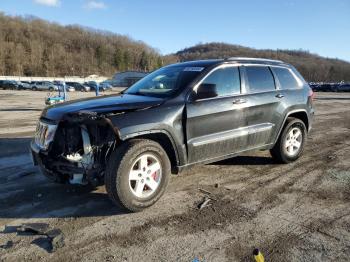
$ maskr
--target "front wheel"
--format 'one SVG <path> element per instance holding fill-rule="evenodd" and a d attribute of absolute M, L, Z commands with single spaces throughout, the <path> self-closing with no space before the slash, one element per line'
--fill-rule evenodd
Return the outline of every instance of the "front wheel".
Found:
<path fill-rule="evenodd" d="M 299 119 L 293 118 L 288 118 L 285 126 L 277 142 L 274 147 L 270 150 L 271 154 L 278 162 L 285 163 L 289 163 L 294 161 L 298 159 L 302 155 L 307 139 L 307 130 L 304 122 Z"/>
<path fill-rule="evenodd" d="M 156 203 L 164 193 L 168 184 L 171 171 L 171 167 L 169 159 L 163 148 L 157 143 L 153 141 L 144 139 L 136 139 L 127 141 L 117 148 L 111 155 L 108 162 L 106 171 L 105 180 L 106 189 L 109 196 L 114 203 L 132 212 L 138 212 Z"/>

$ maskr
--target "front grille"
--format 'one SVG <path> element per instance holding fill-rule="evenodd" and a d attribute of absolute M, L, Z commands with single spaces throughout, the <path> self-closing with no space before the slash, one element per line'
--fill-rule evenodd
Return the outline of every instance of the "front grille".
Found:
<path fill-rule="evenodd" d="M 44 148 L 45 146 L 45 141 L 46 133 L 48 129 L 48 125 L 44 123 L 39 121 L 37 125 L 35 136 L 35 142 L 40 148 Z"/>

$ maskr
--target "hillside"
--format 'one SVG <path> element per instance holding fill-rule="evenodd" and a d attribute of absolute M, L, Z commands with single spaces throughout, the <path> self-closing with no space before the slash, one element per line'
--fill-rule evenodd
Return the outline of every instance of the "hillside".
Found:
<path fill-rule="evenodd" d="M 175 54 L 163 56 L 156 50 L 145 43 L 137 41 L 125 36 L 103 31 L 99 31 L 79 26 L 63 26 L 32 17 L 12 17 L 0 13 L 0 75 L 41 76 L 59 77 L 68 75 L 85 76 L 92 74 L 97 74 L 105 76 L 112 76 L 116 71 L 132 70 L 151 71 L 163 65 L 180 61 L 211 58 L 223 58 L 235 56 L 257 57 L 279 59 L 290 63 L 297 67 L 298 69 L 308 81 L 350 81 L 350 63 L 341 60 L 325 58 L 305 51 L 293 50 L 261 50 L 222 43 L 214 43 L 200 44 L 180 51 Z"/>
<path fill-rule="evenodd" d="M 128 37 L 107 32 L 96 31 L 78 26 L 63 26 L 32 17 L 11 17 L 0 13 L 0 75 L 48 76 L 62 76 L 69 75 L 86 76 L 92 74 L 98 74 L 109 76 L 113 74 L 117 71 L 130 70 L 152 70 L 162 65 L 162 58 L 158 52 L 144 43 L 132 40 Z"/>
<path fill-rule="evenodd" d="M 219 58 L 236 57 L 234 56 L 243 57 L 253 57 L 277 59 L 290 63 L 295 66 L 308 81 L 350 81 L 350 63 L 341 60 L 325 58 L 318 55 L 312 54 L 306 51 L 294 50 L 259 50 L 236 45 L 232 45 L 224 43 L 208 43 L 206 44 L 200 44 L 180 51 L 175 54 L 179 59 L 180 61 L 184 61 L 200 59 Z"/>

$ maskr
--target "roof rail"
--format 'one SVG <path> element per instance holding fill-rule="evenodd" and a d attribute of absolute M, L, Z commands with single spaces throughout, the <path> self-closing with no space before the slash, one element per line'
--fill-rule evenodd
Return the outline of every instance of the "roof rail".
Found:
<path fill-rule="evenodd" d="M 240 61 L 244 61 L 259 62 L 276 63 L 284 63 L 283 61 L 279 60 L 268 59 L 262 58 L 258 58 L 242 57 L 229 57 L 231 58 L 227 58 L 226 60 L 231 61 L 236 61 L 234 60 Z"/>

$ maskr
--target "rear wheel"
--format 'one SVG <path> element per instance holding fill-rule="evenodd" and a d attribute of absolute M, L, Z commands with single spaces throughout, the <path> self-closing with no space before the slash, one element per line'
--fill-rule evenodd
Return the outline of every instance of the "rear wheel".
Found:
<path fill-rule="evenodd" d="M 151 140 L 135 139 L 126 142 L 116 149 L 111 155 L 106 169 L 105 182 L 107 192 L 112 201 L 119 206 L 134 212 L 140 211 L 156 203 L 165 191 L 169 180 L 171 167 L 170 162 L 166 153 L 162 147 L 157 143 Z"/>
<path fill-rule="evenodd" d="M 37 87 L 32 87 L 32 89 L 31 87 L 32 91 L 37 91 Z"/>
<path fill-rule="evenodd" d="M 280 162 L 284 163 L 288 163 L 292 162 L 296 160 L 300 157 L 303 152 L 306 143 L 307 137 L 307 130 L 304 122 L 299 119 L 293 118 L 288 118 L 285 126 L 277 142 L 274 147 L 270 150 L 271 154 L 274 158 Z"/>

